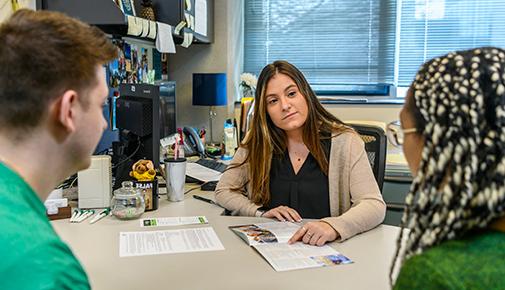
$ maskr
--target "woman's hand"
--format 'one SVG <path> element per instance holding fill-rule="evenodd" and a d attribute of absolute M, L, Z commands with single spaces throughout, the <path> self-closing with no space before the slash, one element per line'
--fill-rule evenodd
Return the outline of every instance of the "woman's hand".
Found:
<path fill-rule="evenodd" d="M 340 236 L 336 230 L 327 223 L 320 221 L 314 222 L 308 222 L 303 226 L 292 236 L 288 242 L 289 244 L 293 244 L 297 241 L 302 240 L 303 243 L 313 245 L 321 246 L 328 242 L 334 241 Z"/>
<path fill-rule="evenodd" d="M 282 221 L 299 222 L 302 220 L 300 216 L 297 211 L 289 207 L 285 206 L 281 206 L 274 208 L 262 214 L 262 217 L 272 218 L 276 218 L 280 221 Z"/>

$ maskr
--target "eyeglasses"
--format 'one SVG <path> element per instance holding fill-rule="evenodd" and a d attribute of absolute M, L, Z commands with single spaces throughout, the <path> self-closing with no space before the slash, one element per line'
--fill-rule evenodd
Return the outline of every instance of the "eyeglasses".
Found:
<path fill-rule="evenodd" d="M 399 147 L 403 145 L 404 139 L 404 135 L 412 133 L 417 132 L 417 129 L 415 128 L 402 129 L 399 121 L 393 121 L 386 126 L 386 134 L 389 141 L 393 146 Z"/>

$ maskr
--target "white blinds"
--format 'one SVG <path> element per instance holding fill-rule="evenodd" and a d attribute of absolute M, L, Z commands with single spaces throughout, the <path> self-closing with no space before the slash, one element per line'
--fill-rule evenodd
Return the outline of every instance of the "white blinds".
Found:
<path fill-rule="evenodd" d="M 244 71 L 258 74 L 265 65 L 279 59 L 286 60 L 297 66 L 312 84 L 348 84 L 393 83 L 394 64 L 396 5 L 394 0 L 349 0 L 345 1 L 331 0 L 294 1 L 284 0 L 245 0 L 245 32 Z"/>
<path fill-rule="evenodd" d="M 431 58 L 456 50 L 468 49 L 480 46 L 490 46 L 505 47 L 505 2 L 501 0 L 401 0 L 401 7 L 399 44 L 399 54 L 397 78 L 399 86 L 408 86 L 411 82 L 420 65 Z"/>

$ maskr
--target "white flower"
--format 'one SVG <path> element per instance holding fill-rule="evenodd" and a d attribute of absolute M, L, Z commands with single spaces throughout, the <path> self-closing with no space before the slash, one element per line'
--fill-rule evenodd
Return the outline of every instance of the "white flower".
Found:
<path fill-rule="evenodd" d="M 250 73 L 242 73 L 240 77 L 241 81 L 240 85 L 246 88 L 250 89 L 255 90 L 257 85 L 257 77 L 254 75 Z"/>

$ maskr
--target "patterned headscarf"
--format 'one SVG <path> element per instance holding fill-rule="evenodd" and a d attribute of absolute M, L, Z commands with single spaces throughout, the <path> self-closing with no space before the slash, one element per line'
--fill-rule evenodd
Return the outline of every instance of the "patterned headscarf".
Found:
<path fill-rule="evenodd" d="M 422 66 L 416 76 L 411 88 L 416 107 L 423 119 L 413 121 L 423 123 L 425 129 L 421 132 L 425 140 L 419 169 L 406 198 L 406 210 L 403 216 L 401 226 L 411 230 L 404 239 L 402 231 L 397 241 L 397 250 L 391 270 L 391 277 L 395 269 L 397 258 L 401 264 L 404 259 L 420 254 L 426 249 L 444 241 L 460 237 L 472 229 L 487 227 L 491 221 L 505 214 L 505 53 L 502 49 L 487 47 L 470 50 L 455 52 L 433 59 Z M 406 242 L 402 249 L 401 243 L 403 238 Z"/>

